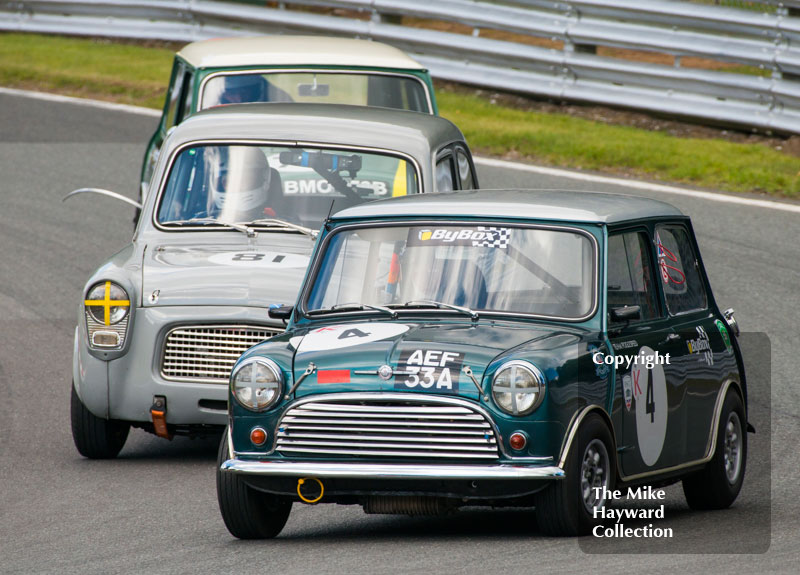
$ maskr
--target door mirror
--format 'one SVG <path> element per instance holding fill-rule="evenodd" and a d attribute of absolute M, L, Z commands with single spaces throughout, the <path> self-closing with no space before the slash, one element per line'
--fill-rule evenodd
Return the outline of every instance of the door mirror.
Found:
<path fill-rule="evenodd" d="M 615 308 L 610 311 L 610 316 L 613 322 L 628 322 L 642 318 L 641 317 L 641 308 L 637 304 L 632 306 L 627 306 L 619 308 Z"/>
<path fill-rule="evenodd" d="M 268 313 L 269 317 L 273 319 L 278 319 L 286 321 L 290 318 L 293 312 L 294 308 L 293 306 L 282 305 L 278 306 L 269 308 Z"/>

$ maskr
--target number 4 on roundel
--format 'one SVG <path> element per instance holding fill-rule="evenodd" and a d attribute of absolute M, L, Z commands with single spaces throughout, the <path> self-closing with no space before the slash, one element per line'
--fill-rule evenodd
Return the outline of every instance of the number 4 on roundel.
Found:
<path fill-rule="evenodd" d="M 666 382 L 663 365 L 654 365 L 651 369 L 647 369 L 645 358 L 654 356 L 654 351 L 648 347 L 642 347 L 639 352 L 639 361 L 632 367 L 631 374 L 635 404 L 636 431 L 639 450 L 642 459 L 647 466 L 654 466 L 659 458 L 663 447 L 666 434 L 667 420 L 667 405 Z"/>

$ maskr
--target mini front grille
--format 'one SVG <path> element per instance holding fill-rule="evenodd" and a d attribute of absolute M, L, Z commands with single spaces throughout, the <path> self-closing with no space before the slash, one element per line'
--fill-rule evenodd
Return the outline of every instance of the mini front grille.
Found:
<path fill-rule="evenodd" d="M 497 442 L 492 426 L 481 413 L 471 408 L 467 402 L 438 402 L 433 399 L 420 402 L 374 400 L 346 400 L 310 401 L 289 409 L 283 416 L 278 427 L 276 451 L 286 454 L 305 454 L 326 457 L 334 456 L 392 458 L 495 459 L 499 456 Z"/>
<path fill-rule="evenodd" d="M 161 368 L 161 374 L 165 379 L 190 382 L 227 383 L 233 365 L 240 355 L 250 347 L 282 332 L 278 330 L 252 326 L 234 325 L 221 325 L 219 326 L 189 326 L 177 328 L 170 331 L 165 339 Z"/>

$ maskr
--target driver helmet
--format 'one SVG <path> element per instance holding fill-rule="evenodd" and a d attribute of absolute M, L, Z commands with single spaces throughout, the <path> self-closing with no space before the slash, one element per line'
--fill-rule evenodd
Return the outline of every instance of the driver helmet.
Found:
<path fill-rule="evenodd" d="M 224 76 L 224 90 L 219 99 L 219 104 L 230 104 L 260 102 L 265 101 L 267 90 L 267 83 L 263 76 L 256 74 L 240 74 Z"/>
<path fill-rule="evenodd" d="M 258 217 L 266 203 L 271 180 L 271 169 L 264 153 L 256 146 L 234 146 L 222 151 L 217 162 L 212 165 L 210 183 L 210 198 L 213 205 L 213 209 L 221 220 L 234 221 L 245 219 L 249 220 Z M 251 218 L 247 214 L 255 214 Z"/>

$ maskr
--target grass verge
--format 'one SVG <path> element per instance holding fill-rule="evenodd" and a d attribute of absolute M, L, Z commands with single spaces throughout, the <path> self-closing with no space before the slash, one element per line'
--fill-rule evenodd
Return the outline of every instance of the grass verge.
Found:
<path fill-rule="evenodd" d="M 567 115 L 518 109 L 495 104 L 489 98 L 444 88 L 437 92 L 441 114 L 459 125 L 475 152 L 557 166 L 627 175 L 736 192 L 760 192 L 783 197 L 798 197 L 800 193 L 800 158 L 777 150 L 763 143 L 743 143 L 711 138 L 684 138 L 628 126 L 612 125 Z M 172 47 L 147 46 L 118 42 L 31 34 L 3 33 L 0 37 L 0 85 L 107 100 L 159 109 L 162 105 L 174 51 Z"/>

